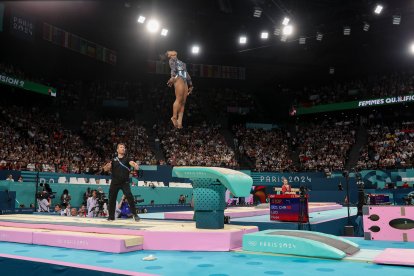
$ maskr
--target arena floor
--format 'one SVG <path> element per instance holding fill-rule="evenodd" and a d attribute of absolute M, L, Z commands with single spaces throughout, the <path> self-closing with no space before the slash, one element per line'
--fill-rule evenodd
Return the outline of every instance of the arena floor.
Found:
<path fill-rule="evenodd" d="M 111 271 L 116 274 L 143 275 L 197 275 L 202 276 L 235 275 L 239 276 L 246 275 L 343 275 L 394 275 L 405 276 L 412 275 L 413 271 L 412 267 L 395 266 L 374 264 L 362 258 L 353 260 L 347 259 L 341 261 L 266 254 L 252 254 L 240 251 L 226 252 L 194 252 L 172 251 L 141 251 L 119 254 L 81 250 L 20 244 L 16 243 L 0 242 L 0 259 L 8 258 L 28 260 L 65 267 L 66 266 L 94 269 L 103 273 Z M 351 240 L 359 244 L 365 255 L 373 255 L 387 247 L 402 248 L 414 248 L 414 243 L 374 241 L 366 241 L 361 238 L 352 238 Z M 158 258 L 153 261 L 143 261 L 142 258 L 151 254 Z M 16 275 L 11 271 L 11 275 Z"/>

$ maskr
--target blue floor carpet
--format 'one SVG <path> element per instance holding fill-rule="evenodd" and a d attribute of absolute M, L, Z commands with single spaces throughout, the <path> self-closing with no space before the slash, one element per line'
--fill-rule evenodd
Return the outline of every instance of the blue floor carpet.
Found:
<path fill-rule="evenodd" d="M 121 254 L 117 254 L 60 248 L 12 243 L 0 242 L 0 253 L 39 258 L 118 269 L 162 275 L 195 275 L 199 276 L 210 275 L 235 275 L 239 276 L 274 275 L 362 275 L 389 276 L 393 275 L 404 276 L 413 275 L 414 268 L 408 267 L 379 265 L 363 262 L 341 261 L 283 256 L 275 256 L 260 254 L 251 254 L 232 252 L 192 252 L 170 251 L 144 251 Z M 360 238 L 351 238 L 351 240 L 360 244 L 362 248 L 371 249 L 383 249 L 387 247 L 404 248 L 414 248 L 414 243 L 385 242 L 381 241 L 366 241 Z M 150 254 L 155 255 L 158 259 L 154 261 L 143 261 L 142 258 Z"/>

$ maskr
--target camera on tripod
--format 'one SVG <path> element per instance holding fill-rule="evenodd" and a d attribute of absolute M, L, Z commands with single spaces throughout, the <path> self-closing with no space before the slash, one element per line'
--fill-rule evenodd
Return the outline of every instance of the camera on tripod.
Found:
<path fill-rule="evenodd" d="M 47 183 L 40 183 L 39 186 L 42 187 L 43 187 L 43 191 L 38 192 L 38 194 L 36 196 L 37 199 L 45 199 L 43 198 L 50 199 L 48 198 L 53 199 L 56 197 L 56 192 L 53 192 L 49 184 Z"/>
<path fill-rule="evenodd" d="M 300 197 L 304 197 L 306 196 L 308 192 L 308 188 L 306 186 L 302 185 L 299 187 L 299 193 Z"/>
<path fill-rule="evenodd" d="M 36 198 L 36 199 L 40 200 L 47 199 L 49 198 L 49 194 L 46 192 L 39 191 L 38 193 L 37 191 Z"/>
<path fill-rule="evenodd" d="M 134 203 L 136 204 L 145 202 L 144 201 L 144 199 L 139 197 L 142 195 L 137 195 L 135 196 L 134 197 Z"/>
<path fill-rule="evenodd" d="M 108 198 L 107 198 L 105 193 L 100 189 L 99 191 L 99 188 L 97 192 L 96 192 L 98 208 L 97 208 L 98 210 L 96 211 L 100 212 L 104 211 L 104 205 L 107 204 L 108 204 Z"/>
<path fill-rule="evenodd" d="M 56 197 L 56 192 L 48 193 L 50 192 L 44 191 L 39 191 L 36 195 L 36 199 L 41 200 L 46 199 L 50 199 L 48 198 L 52 199 Z"/>

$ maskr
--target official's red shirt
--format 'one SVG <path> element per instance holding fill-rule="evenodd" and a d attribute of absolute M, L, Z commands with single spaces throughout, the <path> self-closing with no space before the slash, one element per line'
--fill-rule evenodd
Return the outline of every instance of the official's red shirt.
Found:
<path fill-rule="evenodd" d="M 282 194 L 285 194 L 287 192 L 291 192 L 291 186 L 289 185 L 283 185 L 282 188 Z"/>

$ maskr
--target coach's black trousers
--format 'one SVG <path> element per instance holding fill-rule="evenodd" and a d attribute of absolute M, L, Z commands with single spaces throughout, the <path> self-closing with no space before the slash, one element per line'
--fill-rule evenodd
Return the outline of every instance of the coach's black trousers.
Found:
<path fill-rule="evenodd" d="M 110 185 L 109 190 L 109 198 L 108 205 L 109 219 L 115 219 L 116 200 L 119 190 L 122 190 L 124 195 L 125 195 L 129 205 L 131 211 L 133 215 L 136 215 L 136 211 L 135 204 L 133 196 L 131 192 L 131 188 L 128 180 L 127 182 L 115 183 L 113 181 Z"/>

